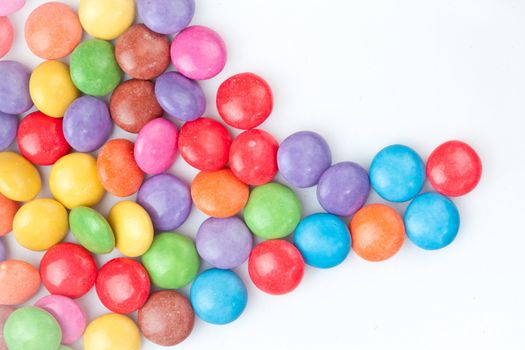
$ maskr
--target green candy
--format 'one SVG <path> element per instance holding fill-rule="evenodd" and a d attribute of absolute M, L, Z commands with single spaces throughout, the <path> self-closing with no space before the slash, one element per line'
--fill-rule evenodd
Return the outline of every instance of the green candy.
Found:
<path fill-rule="evenodd" d="M 289 188 L 283 185 L 276 183 L 270 183 L 254 188 L 244 209 L 244 219 L 250 230 L 256 235 L 265 239 L 273 239 L 282 238 L 292 233 L 299 222 L 301 218 L 301 204 L 295 193 Z"/>
<path fill-rule="evenodd" d="M 72 209 L 69 215 L 69 223 L 72 234 L 82 246 L 91 252 L 97 254 L 105 254 L 111 252 L 115 245 L 115 241 L 114 234 L 107 220 L 99 212 L 87 207 L 77 207 Z"/>
<path fill-rule="evenodd" d="M 113 91 L 120 82 L 122 77 L 122 72 L 116 61 L 112 44 L 106 41 L 97 39 L 92 39 L 82 43 L 76 47 L 71 56 L 70 63 L 70 72 L 72 80 L 76 87 L 84 93 L 89 95 L 98 96 L 103 96 L 108 94 Z"/>
<path fill-rule="evenodd" d="M 7 345 L 10 350 L 58 350 L 61 342 L 62 334 L 59 324 L 51 314 L 44 310 L 36 307 L 22 307 L 11 314 L 7 320 L 4 327 L 4 339 Z"/>

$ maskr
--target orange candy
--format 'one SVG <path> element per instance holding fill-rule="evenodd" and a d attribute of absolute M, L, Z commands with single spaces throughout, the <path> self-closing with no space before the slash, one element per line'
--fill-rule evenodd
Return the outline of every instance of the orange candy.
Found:
<path fill-rule="evenodd" d="M 352 238 L 352 248 L 361 258 L 371 261 L 381 261 L 389 258 L 399 251 L 404 241 L 405 231 L 403 220 L 399 214 L 392 208 L 386 205 L 380 204 L 372 204 L 364 207 L 355 214 L 350 223 L 350 230 Z"/>
<path fill-rule="evenodd" d="M 232 216 L 236 214 L 243 208 L 247 201 L 249 196 L 249 187 L 234 176 L 230 169 L 221 169 L 221 170 L 209 172 L 200 172 L 194 179 L 191 186 L 191 195 L 196 207 L 206 214 L 213 217 L 222 218 Z"/>
<path fill-rule="evenodd" d="M 37 293 L 40 287 L 40 278 L 39 271 L 33 266 L 27 262 L 16 260 L 7 260 L 0 263 L 0 305 L 18 305 L 27 301 Z"/>
<path fill-rule="evenodd" d="M 4 196 L 0 192 L 0 237 L 12 231 L 12 226 L 14 217 L 19 207 L 18 203 Z"/>

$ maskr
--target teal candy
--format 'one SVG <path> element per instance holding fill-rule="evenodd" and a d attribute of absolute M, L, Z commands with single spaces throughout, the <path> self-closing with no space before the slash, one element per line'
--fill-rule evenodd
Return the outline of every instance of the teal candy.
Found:
<path fill-rule="evenodd" d="M 60 327 L 58 323 L 51 314 L 44 310 L 36 307 L 22 307 L 12 313 L 5 323 L 4 330 L 4 338 L 9 350 L 58 350 L 60 345 L 62 335 Z"/>
<path fill-rule="evenodd" d="M 69 221 L 71 232 L 80 244 L 89 251 L 96 254 L 106 254 L 111 252 L 115 245 L 115 241 L 114 234 L 107 220 L 98 212 L 88 207 L 77 207 L 72 209 L 69 215 Z"/>

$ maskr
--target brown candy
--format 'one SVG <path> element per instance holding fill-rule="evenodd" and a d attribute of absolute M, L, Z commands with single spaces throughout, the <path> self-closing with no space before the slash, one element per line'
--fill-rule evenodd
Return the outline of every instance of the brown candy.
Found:
<path fill-rule="evenodd" d="M 15 308 L 11 306 L 8 306 L 0 305 L 0 350 L 8 350 L 7 346 L 5 343 L 3 335 L 3 331 L 4 325 L 10 315 L 14 310 L 15 312 Z"/>

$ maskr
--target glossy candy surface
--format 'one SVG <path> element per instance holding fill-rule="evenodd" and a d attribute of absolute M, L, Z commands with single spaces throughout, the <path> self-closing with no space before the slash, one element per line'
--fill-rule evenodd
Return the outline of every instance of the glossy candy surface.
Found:
<path fill-rule="evenodd" d="M 0 263 L 0 284 L 3 288 L 0 288 L 0 305 L 18 305 L 26 302 L 34 296 L 38 291 L 40 287 L 40 277 L 37 269 L 27 262 L 18 260 L 6 260 Z"/>
<path fill-rule="evenodd" d="M 2 78 L 0 81 L 0 112 L 4 113 L 17 115 L 25 112 L 30 109 L 33 105 L 29 91 L 29 86 L 30 72 L 28 68 L 21 64 L 14 61 L 6 60 L 4 61 L 0 61 L 0 75 Z"/>
<path fill-rule="evenodd" d="M 11 152 L 0 152 L 0 193 L 11 200 L 18 201 L 28 201 L 37 196 L 41 189 L 41 179 L 38 170 L 28 161 L 17 153 Z"/>
<path fill-rule="evenodd" d="M 18 117 L 14 115 L 7 114 L 0 111 L 0 151 L 7 149 L 13 142 L 16 137 L 18 125 Z"/>
<path fill-rule="evenodd" d="M 97 318 L 90 323 L 87 328 L 83 338 L 83 350 L 140 350 L 141 346 L 141 337 L 138 329 L 133 320 L 128 317 L 123 315 L 110 313 Z"/>
<path fill-rule="evenodd" d="M 16 202 L 6 197 L 0 193 L 0 237 L 8 233 L 12 230 L 12 225 L 14 217 L 19 208 L 19 204 Z"/>
<path fill-rule="evenodd" d="M 8 16 L 22 8 L 25 4 L 25 0 L 0 0 L 0 16 Z"/>
<path fill-rule="evenodd" d="M 4 331 L 5 342 L 10 350 L 31 350 L 56 349 L 60 346 L 61 336 L 61 330 L 59 324 L 50 313 L 40 308 L 34 307 L 23 307 L 11 313 L 5 324 Z"/>
<path fill-rule="evenodd" d="M 14 307 L 10 306 L 0 305 L 0 331 L 1 329 L 0 333 L 0 350 L 8 350 L 4 340 L 3 330 L 4 328 L 5 322 L 12 312 L 16 310 Z"/>
<path fill-rule="evenodd" d="M 10 20 L 6 17 L 0 17 L 0 59 L 4 56 L 11 50 L 14 38 L 14 30 Z"/>
<path fill-rule="evenodd" d="M 107 40 L 113 40 L 122 34 L 133 22 L 135 15 L 135 4 L 133 0 L 80 0 L 79 17 L 84 30 L 92 36 L 96 38 Z"/>
<path fill-rule="evenodd" d="M 73 235 L 82 246 L 91 252 L 97 254 L 106 254 L 112 251 L 115 245 L 115 238 L 111 227 L 105 218 L 95 210 L 88 207 L 74 207 L 69 214 L 69 224 Z"/>
<path fill-rule="evenodd" d="M 176 125 L 170 121 L 164 118 L 157 118 L 149 122 L 140 130 L 134 146 L 134 155 L 136 162 L 142 171 L 148 174 L 159 174 L 169 169 L 175 160 L 177 153 L 178 130 Z"/>
<path fill-rule="evenodd" d="M 158 33 L 167 34 L 173 34 L 183 29 L 188 26 L 192 19 L 195 11 L 195 0 L 159 0 L 155 1 L 143 0 L 137 0 L 138 13 L 141 20 L 152 30 Z"/>

